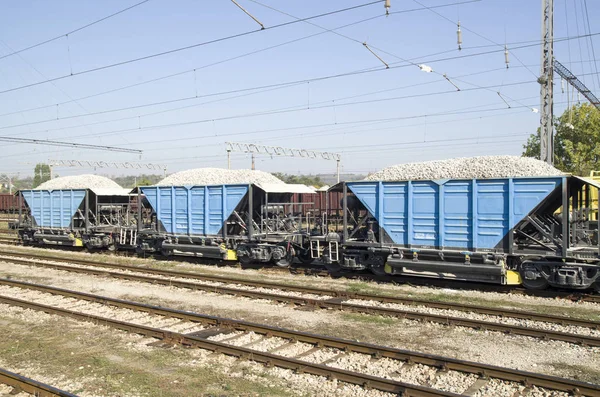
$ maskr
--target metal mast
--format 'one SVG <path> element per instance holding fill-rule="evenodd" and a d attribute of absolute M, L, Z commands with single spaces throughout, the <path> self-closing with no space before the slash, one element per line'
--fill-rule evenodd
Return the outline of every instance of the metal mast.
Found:
<path fill-rule="evenodd" d="M 586 87 L 584 83 L 579 80 L 572 72 L 559 62 L 555 58 L 553 65 L 556 72 L 571 85 L 576 89 L 593 105 L 600 110 L 600 100 Z"/>
<path fill-rule="evenodd" d="M 540 98 L 541 102 L 540 119 L 540 159 L 550 164 L 553 164 L 553 67 L 553 4 L 554 0 L 542 0 L 542 32 L 541 69 L 541 74 L 537 81 L 541 84 Z"/>

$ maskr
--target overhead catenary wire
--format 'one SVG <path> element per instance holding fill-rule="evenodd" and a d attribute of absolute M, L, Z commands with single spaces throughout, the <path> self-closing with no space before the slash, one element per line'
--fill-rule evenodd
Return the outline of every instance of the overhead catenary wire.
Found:
<path fill-rule="evenodd" d="M 66 142 L 50 140 L 34 139 L 30 139 L 10 137 L 0 136 L 0 141 L 23 143 L 32 144 L 40 144 L 44 145 L 70 147 L 81 149 L 89 149 L 109 151 L 120 152 L 132 153 L 136 153 L 140 154 L 143 152 L 141 150 L 118 147 L 98 145 L 86 144 L 82 144 L 70 142 Z"/>
<path fill-rule="evenodd" d="M 369 120 L 365 120 L 340 123 L 345 124 L 385 122 L 390 122 L 402 120 L 423 118 L 429 116 L 445 116 L 458 114 L 477 113 L 492 111 L 509 111 L 506 107 L 490 109 L 480 110 L 472 110 L 475 109 L 479 109 L 482 107 L 493 105 L 492 103 L 487 105 L 482 105 L 463 109 L 452 112 L 445 112 L 436 114 L 422 115 L 416 115 L 400 118 Z M 510 109 L 510 113 L 504 113 L 504 115 L 511 115 L 519 106 Z M 197 159 L 197 153 L 193 156 L 186 159 Z M 17 153 L 12 155 L 8 155 L 5 157 L 12 157 L 19 156 Z M 521 108 L 528 108 L 532 105 L 525 105 Z M 564 102 L 556 102 L 557 105 L 566 103 Z M 179 156 L 177 159 L 185 159 L 187 158 Z M 196 147 L 207 147 L 204 143 L 203 145 Z M 240 134 L 227 134 L 227 136 L 236 135 Z M 168 161 L 163 158 L 158 160 L 162 161 Z M 475 118 L 482 118 L 487 116 L 479 116 Z M 502 116 L 502 114 L 496 114 L 495 116 Z M 529 99 L 538 98 L 536 96 Z M 50 154 L 55 152 L 46 152 Z M 465 109 L 472 109 L 470 111 Z M 186 147 L 190 149 L 190 146 Z"/>
<path fill-rule="evenodd" d="M 471 29 L 469 29 L 463 25 L 459 25 L 463 29 L 497 46 L 503 48 L 503 45 L 492 40 L 476 32 Z M 449 18 L 438 12 L 434 9 L 425 5 L 417 0 L 412 0 L 416 3 L 424 7 L 427 7 L 431 12 L 435 14 L 454 25 L 454 21 Z M 531 69 L 527 68 L 523 62 L 513 53 L 513 55 L 517 61 L 527 69 L 532 75 L 537 76 Z"/>
<path fill-rule="evenodd" d="M 327 32 L 321 32 L 290 40 L 274 45 L 266 47 L 222 60 L 191 69 L 166 75 L 148 80 L 93 94 L 78 98 L 74 100 L 66 101 L 59 103 L 42 106 L 16 111 L 0 114 L 0 117 L 24 112 L 33 111 L 70 103 L 76 101 L 84 100 L 147 84 L 182 75 L 191 72 L 196 73 L 196 71 L 221 64 L 272 49 L 324 34 Z M 333 31 L 352 26 L 372 20 L 381 17 L 381 15 L 377 15 L 373 17 L 364 18 L 360 20 L 342 25 L 328 31 Z M 426 8 L 412 9 L 399 11 L 396 13 L 406 13 L 424 10 Z M 436 8 L 446 7 L 458 3 L 452 3 L 435 6 Z M 468 0 L 460 3 L 466 3 L 481 0 Z M 373 68 L 358 70 L 357 72 L 367 71 Z M 431 56 L 438 55 L 439 53 L 428 55 Z"/>
<path fill-rule="evenodd" d="M 495 104 L 487 104 L 485 105 L 472 106 L 454 110 L 427 114 L 405 116 L 389 118 L 369 119 L 332 123 L 327 123 L 323 124 L 290 128 L 287 130 L 328 126 L 334 125 L 339 127 L 357 124 L 382 123 L 426 118 L 429 117 L 436 117 L 478 113 L 484 113 L 500 111 L 507 111 L 506 107 L 486 109 L 481 109 Z M 97 136 L 103 136 L 118 133 L 133 132 L 137 132 L 138 128 L 130 128 L 102 133 L 98 133 Z M 216 136 L 213 138 L 219 138 L 243 135 L 247 135 L 247 133 L 229 133 Z M 510 110 L 527 107 L 528 105 L 512 107 Z M 2 157 L 12 157 L 19 156 L 19 154 L 9 154 Z M 205 136 L 196 136 L 199 138 L 211 138 L 207 135 Z M 173 125 L 163 125 L 158 128 L 170 127 Z M 256 131 L 251 133 L 265 132 L 263 131 Z M 154 143 L 166 141 L 155 141 Z M 167 141 L 173 141 L 172 139 L 168 139 Z M 203 143 L 202 147 L 207 146 Z"/>
<path fill-rule="evenodd" d="M 44 84 L 54 81 L 57 81 L 72 77 L 91 73 L 133 63 L 175 53 L 212 44 L 218 43 L 254 34 L 259 32 L 276 29 L 305 21 L 324 17 L 380 3 L 385 0 L 377 0 L 367 3 L 359 4 L 354 6 L 323 13 L 307 17 L 300 20 L 289 21 L 267 27 L 263 29 L 247 31 L 226 36 L 194 44 L 176 48 L 160 52 L 110 64 L 75 72 L 70 74 L 64 75 L 41 81 L 11 88 L 0 91 L 0 94 L 11 92 Z"/>
<path fill-rule="evenodd" d="M 593 58 L 593 64 L 598 82 L 598 88 L 600 88 L 600 75 L 598 72 L 598 67 L 596 58 L 595 53 L 594 45 L 593 41 L 591 37 L 588 38 L 591 50 L 592 60 Z M 583 3 L 585 12 L 585 16 L 587 24 L 587 33 L 591 33 L 591 27 L 589 19 L 589 14 L 587 4 L 587 0 L 583 0 Z"/>
<path fill-rule="evenodd" d="M 60 39 L 68 36 L 90 27 L 104 21 L 137 7 L 146 3 L 151 0 L 144 0 L 106 16 L 77 28 L 72 30 L 49 39 L 44 40 L 33 45 L 17 50 L 13 50 L 11 53 L 0 56 L 0 60 L 29 50 Z"/>
<path fill-rule="evenodd" d="M 12 111 L 0 114 L 0 117 L 45 109 L 85 100 L 108 94 L 109 94 L 174 77 L 178 76 L 208 67 L 212 66 L 270 49 L 271 49 L 326 33 L 327 32 L 321 32 L 289 41 L 238 56 L 199 67 L 167 75 L 137 83 L 73 99 L 66 101 L 40 106 Z M 184 97 L 179 99 L 169 100 L 151 103 L 146 105 L 138 105 L 112 110 L 113 111 L 134 109 L 134 108 L 158 105 L 176 102 L 178 101 L 195 99 L 197 97 Z M 197 96 L 198 98 L 235 93 L 245 90 L 259 89 L 269 87 L 274 85 L 263 86 L 220 92 Z M 354 74 L 360 74 L 380 71 L 380 68 L 370 68 L 359 70 L 345 74 L 337 74 L 330 77 L 331 78 L 350 76 Z M 583 37 L 600 35 L 600 33 L 594 33 L 590 35 L 558 38 L 553 41 L 557 43 L 565 41 L 575 40 Z M 509 43 L 510 44 L 531 44 L 532 47 L 539 44 L 540 40 L 532 40 Z M 329 31 L 338 29 L 373 19 L 374 18 L 369 18 L 331 29 Z M 432 54 L 426 55 L 421 57 L 413 58 L 410 60 L 453 52 L 453 49 Z M 483 45 L 474 47 L 462 48 L 467 50 L 493 47 L 496 45 Z M 458 3 L 437 6 L 440 7 L 453 5 Z M 106 113 L 111 111 L 102 111 L 94 114 Z M 538 66 L 536 65 L 526 65 L 520 67 Z M 391 64 L 397 65 L 402 62 L 395 62 Z M 297 81 L 305 82 L 309 80 L 305 79 Z M 410 11 L 424 10 L 423 9 L 408 10 Z M 518 49 L 527 47 L 519 46 Z M 276 83 L 279 85 L 288 83 Z M 593 61 L 580 61 L 583 62 L 591 62 Z M 309 81 L 316 81 L 314 78 Z"/>
<path fill-rule="evenodd" d="M 403 68 L 418 64 L 411 59 L 392 63 L 387 68 L 374 68 L 366 69 L 350 72 L 317 77 L 309 79 L 296 80 L 274 84 L 228 91 L 204 95 L 199 97 L 206 97 L 255 90 L 266 88 L 273 88 L 310 82 L 315 82 L 340 78 L 369 73 L 380 72 L 389 69 L 394 69 Z M 95 112 L 84 115 L 68 117 L 63 117 L 63 119 L 108 113 L 117 111 L 128 110 L 149 106 L 159 105 L 194 99 L 196 99 L 188 96 L 188 97 L 154 103 L 147 105 L 132 106 L 108 111 Z M 426 63 L 434 63 L 466 57 L 480 56 L 497 52 L 500 50 L 493 50 L 491 51 L 472 54 L 465 54 L 458 56 L 425 60 Z M 0 127 L 0 129 L 15 128 L 30 125 L 56 121 L 56 118 L 49 119 L 32 122 Z M 108 120 L 83 125 L 95 125 L 118 121 L 128 120 L 140 117 L 137 115 L 112 120 Z M 149 113 L 141 116 L 147 116 L 176 110 L 180 110 L 186 107 L 167 110 Z M 532 45 L 524 45 L 516 48 L 524 48 Z M 76 127 L 66 127 L 70 129 Z M 401 64 L 407 62 L 409 64 Z"/>
<path fill-rule="evenodd" d="M 332 126 L 337 128 L 305 132 L 299 132 L 294 135 L 297 138 L 313 137 L 317 136 L 320 137 L 343 134 L 345 136 L 353 134 L 368 133 L 387 130 L 422 126 L 426 124 L 430 125 L 441 124 L 478 120 L 489 118 L 507 116 L 506 112 L 498 114 L 484 115 L 464 117 L 448 120 L 434 121 L 426 121 L 423 123 L 415 123 L 402 125 L 386 126 L 387 127 L 365 129 L 364 127 L 375 126 L 392 123 L 398 121 L 382 121 L 352 126 L 338 126 L 336 123 L 328 124 L 288 127 L 265 130 L 258 130 L 239 132 L 227 134 L 227 136 L 244 136 L 257 134 L 261 134 L 267 132 L 278 132 L 278 134 L 259 138 L 253 141 L 260 143 L 266 141 L 270 142 L 278 140 L 287 140 L 291 137 L 280 132 L 293 131 L 321 127 Z M 175 147 L 168 147 L 172 150 L 175 149 L 204 148 L 208 147 L 221 146 L 221 143 L 208 144 L 204 142 L 200 145 L 190 145 Z M 144 149 L 144 153 L 148 153 L 153 151 L 164 150 L 164 147 Z M 164 140 L 157 140 L 144 142 L 144 144 L 151 144 L 168 142 Z M 184 140 L 189 141 L 190 137 L 167 141 L 171 142 Z M 529 112 L 527 111 L 518 111 L 510 114 Z M 534 99 L 538 96 L 527 98 Z M 206 138 L 202 137 L 200 139 L 204 140 Z M 361 129 L 355 130 L 357 128 Z"/>
<path fill-rule="evenodd" d="M 74 103 L 82 110 L 89 113 L 89 112 L 78 100 L 74 100 L 66 91 L 53 82 L 50 84 L 57 90 Z M 47 78 L 38 68 L 33 65 L 28 61 L 19 53 L 16 53 L 17 57 L 39 75 L 43 78 Z M 14 51 L 9 45 L 2 40 L 0 40 L 0 44 L 1 43 L 10 51 Z M 59 119 L 58 112 L 58 103 L 56 107 L 57 115 L 57 119 Z"/>
<path fill-rule="evenodd" d="M 422 93 L 396 97 L 342 103 L 330 104 L 331 100 L 321 102 L 327 105 L 316 106 L 303 104 L 290 107 L 278 108 L 265 111 L 256 112 L 210 118 L 200 120 L 144 126 L 140 128 L 136 126 L 133 130 L 150 130 L 176 126 L 200 124 L 210 122 L 264 116 L 268 115 L 288 113 L 301 111 L 322 109 L 325 108 L 367 104 L 368 103 L 375 103 L 384 101 L 408 99 L 420 97 L 426 97 L 434 95 L 442 95 L 456 93 L 456 90 L 448 90 L 429 93 Z M 87 138 L 85 137 L 119 133 L 132 130 L 133 129 L 122 129 L 118 130 L 100 133 L 86 134 L 77 135 L 76 139 Z M 63 127 L 30 132 L 30 134 L 58 131 L 80 127 L 79 125 L 74 127 Z M 499 86 L 494 84 L 493 86 L 477 87 L 460 90 L 463 92 L 492 89 Z M 504 86 L 513 85 L 533 84 L 537 81 L 532 80 L 530 81 L 522 81 L 506 84 Z M 113 119 L 108 121 L 85 124 L 86 125 L 96 125 L 114 121 Z M 137 119 L 139 116 L 131 116 L 118 121 L 126 119 Z"/>

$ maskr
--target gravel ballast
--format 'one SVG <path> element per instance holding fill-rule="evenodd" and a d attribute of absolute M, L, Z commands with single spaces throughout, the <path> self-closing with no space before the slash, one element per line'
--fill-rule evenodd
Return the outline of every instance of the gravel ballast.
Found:
<path fill-rule="evenodd" d="M 432 180 L 443 179 L 464 179 L 499 178 L 538 176 L 554 176 L 563 175 L 561 171 L 542 161 L 532 158 L 505 155 L 507 156 L 484 156 L 452 159 L 394 165 L 383 169 L 368 176 L 363 180 L 372 181 Z"/>
<path fill-rule="evenodd" d="M 35 190 L 45 190 L 68 189 L 122 189 L 122 187 L 115 182 L 105 177 L 91 174 L 82 174 L 84 175 L 68 176 L 55 178 L 47 181 L 38 186 Z"/>
<path fill-rule="evenodd" d="M 283 184 L 284 182 L 271 174 L 263 171 L 242 169 L 240 170 L 233 170 L 218 168 L 199 168 L 182 171 L 172 174 L 157 183 L 157 186 L 207 185 L 232 184 Z"/>

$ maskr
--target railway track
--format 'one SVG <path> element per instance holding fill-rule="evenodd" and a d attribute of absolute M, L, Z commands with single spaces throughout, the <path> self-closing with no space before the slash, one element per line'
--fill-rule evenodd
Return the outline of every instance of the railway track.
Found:
<path fill-rule="evenodd" d="M 14 237 L 9 237 L 1 236 L 0 234 L 0 244 L 13 245 L 18 245 L 20 244 L 20 240 L 18 238 Z"/>
<path fill-rule="evenodd" d="M 21 255 L 0 256 L 0 260 L 21 265 L 32 266 L 141 282 L 244 297 L 282 302 L 304 307 L 336 310 L 438 323 L 543 339 L 555 340 L 587 346 L 600 346 L 600 322 L 510 309 L 415 299 L 411 297 L 387 296 L 340 291 L 270 282 L 201 274 L 85 260 L 51 258 L 39 255 L 22 254 Z M 45 261 L 60 261 L 70 264 L 49 263 Z M 0 255 L 6 254 L 0 251 Z"/>
<path fill-rule="evenodd" d="M 0 278 L 1 285 L 0 303 L 26 308 L 104 325 L 160 339 L 170 343 L 196 347 L 265 364 L 293 370 L 297 372 L 322 376 L 353 384 L 388 392 L 401 393 L 405 396 L 478 396 L 478 391 L 483 390 L 489 395 L 497 395 L 492 390 L 500 385 L 506 390 L 506 384 L 521 396 L 536 390 L 543 392 L 557 391 L 587 396 L 600 396 L 600 386 L 582 382 L 461 360 L 286 329 L 255 323 L 178 310 L 41 285 Z M 403 380 L 416 371 L 428 374 L 420 384 L 412 384 Z M 461 390 L 447 391 L 448 378 L 461 382 Z"/>
<path fill-rule="evenodd" d="M 470 282 L 458 280 L 441 280 L 430 278 L 423 278 L 408 276 L 384 276 L 367 273 L 354 272 L 337 275 L 333 275 L 320 266 L 302 265 L 287 268 L 275 267 L 267 268 L 260 264 L 255 266 L 249 265 L 242 268 L 259 269 L 268 273 L 276 273 L 297 274 L 326 277 L 342 277 L 350 279 L 363 280 L 420 286 L 435 288 L 448 288 L 460 290 L 476 290 L 484 292 L 493 292 L 507 294 L 518 294 L 527 296 L 549 298 L 553 299 L 557 298 L 580 302 L 589 302 L 600 303 L 600 294 L 552 289 L 542 290 L 532 290 L 521 287 Z M 203 258 L 189 257 L 177 257 L 177 260 L 203 264 L 222 264 L 222 261 Z M 81 252 L 85 250 L 79 247 L 56 246 L 52 248 L 57 250 Z M 144 259 L 161 260 L 168 260 L 173 257 L 154 254 L 142 256 Z M 119 256 L 140 258 L 130 251 L 118 251 L 109 254 Z M 5 244 L 20 245 L 20 241 L 5 240 Z M 31 254 L 30 257 L 43 257 L 43 255 Z M 1 235 L 0 244 L 4 243 Z M 60 260 L 54 256 L 53 260 Z"/>
<path fill-rule="evenodd" d="M 76 395 L 37 381 L 3 369 L 0 369 L 0 384 L 4 384 L 12 388 L 12 391 L 5 395 L 15 395 L 24 392 L 37 397 L 77 397 Z"/>

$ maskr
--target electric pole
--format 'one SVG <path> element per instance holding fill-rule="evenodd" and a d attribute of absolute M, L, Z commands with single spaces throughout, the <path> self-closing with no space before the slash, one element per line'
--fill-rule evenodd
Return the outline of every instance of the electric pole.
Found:
<path fill-rule="evenodd" d="M 553 64 L 554 60 L 553 51 L 553 4 L 554 0 L 542 0 L 542 38 L 541 61 L 541 73 L 538 81 L 541 86 L 540 95 L 540 114 L 540 159 L 551 165 L 553 164 L 553 83 Z"/>

